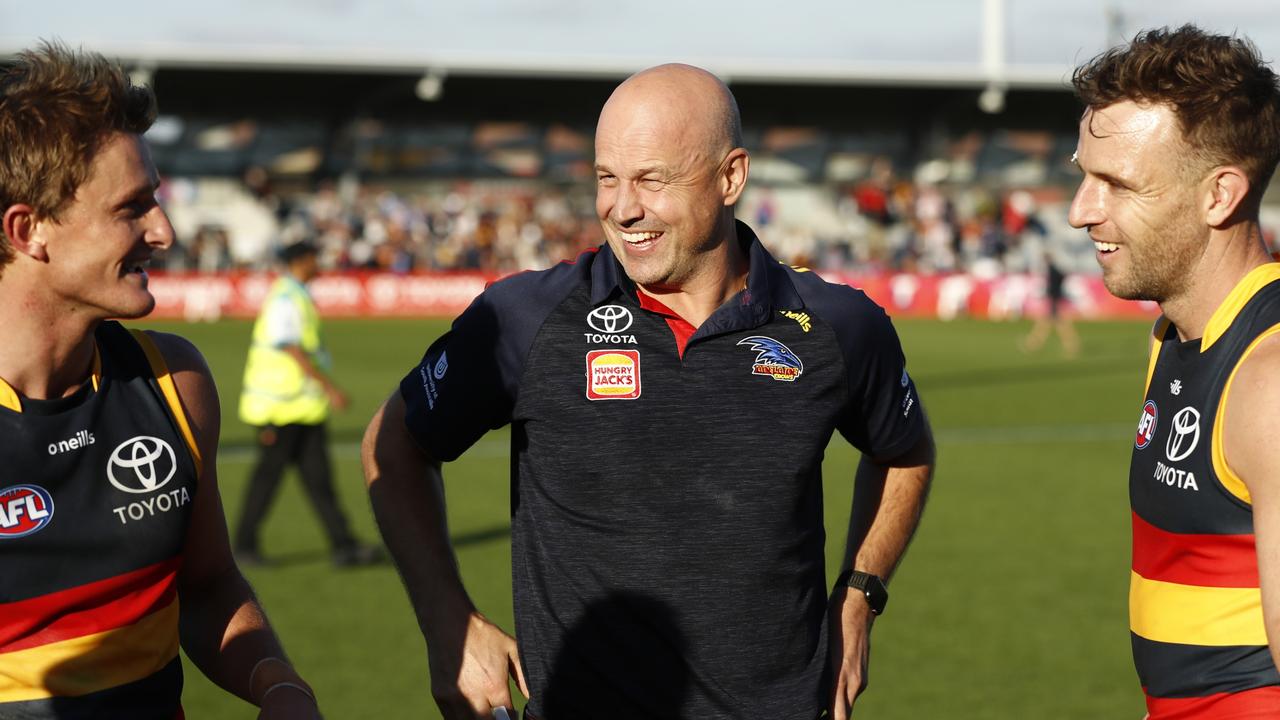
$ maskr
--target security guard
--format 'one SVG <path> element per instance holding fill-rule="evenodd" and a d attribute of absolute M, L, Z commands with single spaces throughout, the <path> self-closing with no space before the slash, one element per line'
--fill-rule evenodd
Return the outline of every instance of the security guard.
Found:
<path fill-rule="evenodd" d="M 262 563 L 258 531 L 278 488 L 286 465 L 297 464 L 308 497 L 322 522 L 331 545 L 333 562 L 340 566 L 366 564 L 378 560 L 377 549 L 356 543 L 335 496 L 327 444 L 327 422 L 331 405 L 340 410 L 347 408 L 348 398 L 329 376 L 331 361 L 323 345 L 319 315 L 305 285 L 318 274 L 317 248 L 305 240 L 285 247 L 280 253 L 286 269 L 271 286 L 253 329 L 239 409 L 241 420 L 256 427 L 259 456 L 248 483 L 236 536 L 236 553 L 243 563 Z"/>

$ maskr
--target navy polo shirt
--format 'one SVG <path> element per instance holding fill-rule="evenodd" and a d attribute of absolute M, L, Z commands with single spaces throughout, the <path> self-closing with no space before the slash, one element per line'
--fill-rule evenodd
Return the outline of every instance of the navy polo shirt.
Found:
<path fill-rule="evenodd" d="M 583 717 L 814 718 L 826 704 L 825 582 L 821 462 L 833 429 L 870 457 L 889 459 L 913 447 L 924 429 L 921 411 L 895 331 L 885 313 L 860 291 L 780 264 L 741 222 L 737 229 L 750 261 L 747 285 L 688 337 L 677 338 L 680 320 L 638 293 L 607 245 L 545 271 L 518 274 L 490 286 L 427 351 L 421 363 L 401 383 L 408 429 L 424 450 L 439 461 L 453 460 L 490 429 L 512 425 L 512 544 L 516 635 L 532 696 L 529 711 L 543 720 Z"/>

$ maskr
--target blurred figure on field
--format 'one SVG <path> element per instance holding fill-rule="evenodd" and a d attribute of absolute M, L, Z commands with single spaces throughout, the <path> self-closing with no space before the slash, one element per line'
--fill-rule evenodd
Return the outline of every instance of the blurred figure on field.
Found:
<path fill-rule="evenodd" d="M 1051 234 L 1037 215 L 1035 199 L 1027 191 L 1016 191 L 1010 195 L 1004 213 L 1005 232 L 1011 237 L 1019 237 L 1025 252 L 1042 263 L 1045 282 L 1045 311 L 1035 317 L 1031 331 L 1019 344 L 1024 352 L 1034 352 L 1043 347 L 1051 333 L 1057 333 L 1065 357 L 1074 358 L 1079 354 L 1080 342 L 1068 309 L 1065 288 L 1067 271 L 1071 266 L 1062 239 Z"/>
<path fill-rule="evenodd" d="M 322 339 L 319 315 L 306 285 L 318 275 L 318 248 L 306 240 L 284 247 L 280 254 L 285 267 L 267 294 L 253 329 L 239 409 L 240 419 L 257 429 L 258 459 L 249 479 L 235 537 L 235 552 L 243 564 L 263 563 L 258 532 L 280 485 L 285 468 L 292 463 L 298 467 L 305 491 L 327 534 L 335 566 L 368 564 L 379 560 L 379 549 L 357 543 L 335 495 L 328 447 L 327 424 L 331 406 L 344 411 L 349 398 L 331 379 L 331 361 Z"/>

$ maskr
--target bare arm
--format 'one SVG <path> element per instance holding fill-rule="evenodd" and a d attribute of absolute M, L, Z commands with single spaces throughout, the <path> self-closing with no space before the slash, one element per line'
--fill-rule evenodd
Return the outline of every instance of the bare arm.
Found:
<path fill-rule="evenodd" d="M 428 648 L 432 693 L 445 718 L 492 718 L 492 708 L 512 707 L 507 676 L 514 675 L 523 693 L 527 694 L 514 639 L 479 614 L 462 584 L 455 555 L 448 539 L 441 465 L 426 455 L 410 437 L 404 423 L 405 405 L 396 391 L 375 415 L 364 436 L 362 458 L 373 510 L 385 542 L 398 566 Z"/>
<path fill-rule="evenodd" d="M 345 410 L 349 404 L 349 400 L 347 396 L 328 374 L 321 370 L 298 345 L 286 345 L 278 348 L 287 354 L 295 361 L 306 376 L 316 380 L 324 389 L 334 407 L 339 410 Z"/>
<path fill-rule="evenodd" d="M 844 566 L 879 576 L 887 583 L 900 561 L 918 524 L 926 499 L 934 467 L 935 449 L 931 431 L 926 420 L 924 432 L 915 446 L 901 456 L 882 462 L 874 462 L 864 456 L 858 465 Z M 866 688 L 870 630 L 874 616 L 866 599 L 858 592 L 839 589 L 833 593 L 829 616 L 830 631 L 829 652 L 834 673 L 830 717 L 834 720 L 846 720 L 856 698 Z"/>
<path fill-rule="evenodd" d="M 1240 366 L 1226 399 L 1224 450 L 1227 464 L 1247 486 L 1252 502 L 1256 549 L 1261 587 L 1263 617 L 1273 662 L 1280 668 L 1280 453 L 1276 449 L 1273 429 L 1280 420 L 1280 335 L 1265 339 Z"/>
<path fill-rule="evenodd" d="M 184 550 L 184 559 L 179 581 L 181 643 L 189 658 L 213 681 L 230 692 L 262 708 L 262 718 L 319 718 L 311 691 L 289 663 L 253 591 L 236 566 L 232 557 L 217 482 L 216 458 L 220 427 L 220 409 L 213 377 L 198 350 L 179 336 L 151 333 L 168 365 L 200 452 L 202 467 Z"/>

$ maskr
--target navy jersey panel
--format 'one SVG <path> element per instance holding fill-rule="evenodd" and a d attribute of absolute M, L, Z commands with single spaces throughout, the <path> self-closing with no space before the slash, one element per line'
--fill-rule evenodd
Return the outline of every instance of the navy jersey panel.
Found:
<path fill-rule="evenodd" d="M 453 461 L 489 430 L 507 425 L 518 391 L 519 380 L 528 350 L 546 315 L 576 286 L 581 284 L 590 262 L 562 263 L 547 271 L 520 273 L 491 284 L 455 321 L 450 330 L 429 347 L 420 363 L 400 382 L 400 391 L 406 405 L 406 424 L 415 440 L 434 460 Z M 580 260 L 588 261 L 593 252 L 587 252 Z"/>
<path fill-rule="evenodd" d="M 433 349 L 401 388 L 416 410 L 407 425 L 428 451 L 442 459 L 462 449 L 495 423 L 511 422 L 513 460 L 513 571 L 517 637 L 532 696 L 530 712 L 547 720 L 581 717 L 725 717 L 814 718 L 825 707 L 826 607 L 821 461 L 836 427 L 868 453 L 884 457 L 911 445 L 923 427 L 917 402 L 904 403 L 902 351 L 884 313 L 860 293 L 787 268 L 772 258 L 743 224 L 738 227 L 751 263 L 746 289 L 719 308 L 690 338 L 682 357 L 664 316 L 641 307 L 633 286 L 607 247 L 551 271 L 528 273 L 489 290 Z M 478 409 L 466 386 L 498 377 L 503 388 L 492 409 Z M 444 356 L 448 368 L 431 396 L 419 378 Z M 441 383 L 453 381 L 464 386 L 453 394 Z"/>
<path fill-rule="evenodd" d="M 905 357 L 895 330 L 887 314 L 861 291 L 847 286 L 827 283 L 811 273 L 793 272 L 796 285 L 810 314 L 830 324 L 839 344 L 847 372 L 850 400 L 838 421 L 838 430 L 855 447 L 875 459 L 890 459 L 908 450 L 916 444 L 924 428 L 924 421 L 914 384 L 907 371 Z"/>

